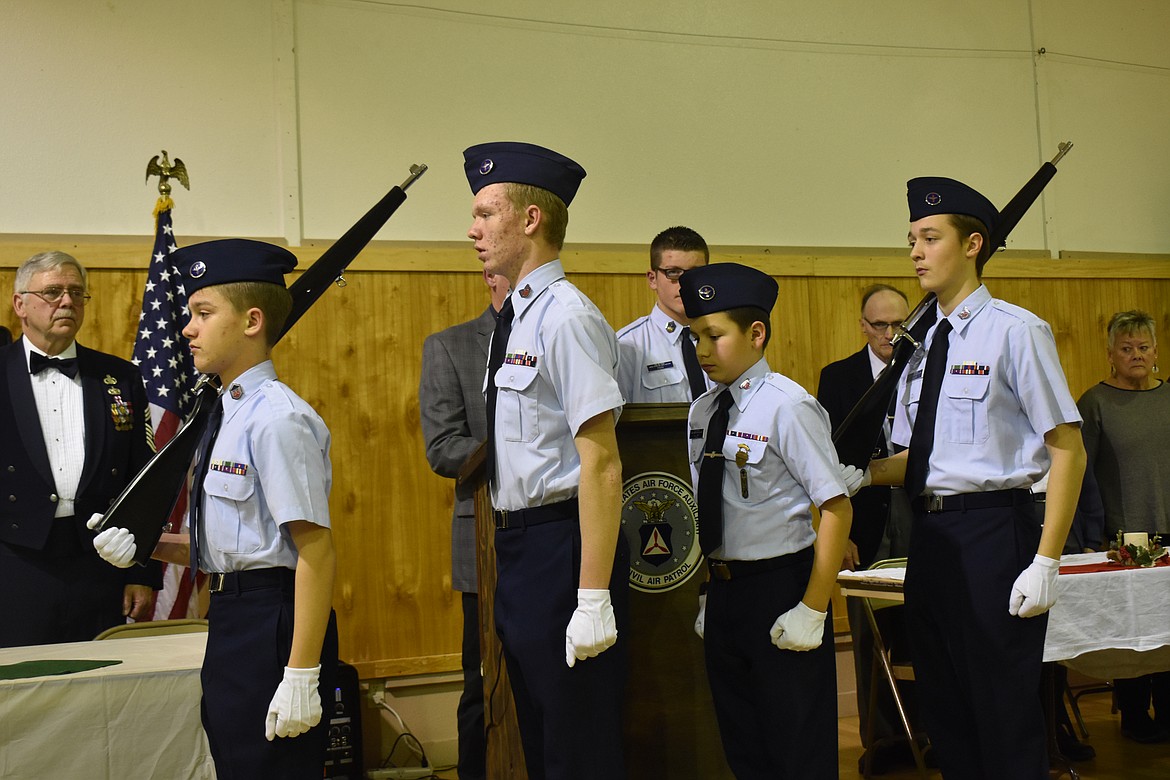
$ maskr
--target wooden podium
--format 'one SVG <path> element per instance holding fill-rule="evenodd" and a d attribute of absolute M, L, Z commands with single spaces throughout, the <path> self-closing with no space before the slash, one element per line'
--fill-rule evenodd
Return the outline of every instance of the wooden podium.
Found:
<path fill-rule="evenodd" d="M 705 574 L 695 532 L 697 518 L 687 455 L 687 404 L 627 404 L 616 428 L 623 469 L 622 538 L 630 547 L 630 666 L 623 715 L 627 771 L 629 778 L 670 777 L 734 778 L 724 760 L 705 672 L 702 642 L 692 629 L 698 611 L 698 591 Z M 466 464 L 459 479 L 477 481 L 476 505 L 480 594 L 480 634 L 483 665 L 488 754 L 487 775 L 492 780 L 526 780 L 527 776 L 506 670 L 494 627 L 495 553 L 490 501 L 484 481 L 482 448 Z"/>

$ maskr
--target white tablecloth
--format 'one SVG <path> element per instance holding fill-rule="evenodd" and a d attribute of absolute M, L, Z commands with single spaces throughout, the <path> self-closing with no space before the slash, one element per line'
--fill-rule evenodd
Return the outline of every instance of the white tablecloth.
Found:
<path fill-rule="evenodd" d="M 73 674 L 0 681 L 0 776 L 8 780 L 45 780 L 59 778 L 73 780 L 205 779 L 216 777 L 198 712 L 201 693 L 199 674 L 206 643 L 206 632 L 173 635 L 0 649 L 0 665 L 36 660 L 118 659 L 124 663 Z"/>
<path fill-rule="evenodd" d="M 1060 575 L 1057 579 L 1058 600 L 1050 613 L 1043 661 L 1058 661 L 1084 674 L 1102 679 L 1137 676 L 1155 671 L 1170 670 L 1170 565 L 1145 569 L 1125 568 L 1114 571 Z M 841 573 L 838 581 L 846 595 L 901 599 L 900 584 L 905 576 L 905 568 Z M 1062 556 L 1062 566 L 1105 562 L 1105 553 Z"/>

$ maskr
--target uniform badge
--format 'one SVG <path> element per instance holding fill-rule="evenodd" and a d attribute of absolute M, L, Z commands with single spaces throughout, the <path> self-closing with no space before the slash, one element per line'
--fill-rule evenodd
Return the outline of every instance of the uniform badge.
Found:
<path fill-rule="evenodd" d="M 107 385 L 116 385 L 118 380 L 111 375 L 107 374 L 103 379 L 103 383 Z"/>
<path fill-rule="evenodd" d="M 533 368 L 537 366 L 537 355 L 530 355 L 526 352 L 505 353 L 505 355 L 503 363 L 507 365 L 520 365 Z"/>
<path fill-rule="evenodd" d="M 630 548 L 629 585 L 636 590 L 649 593 L 662 593 L 681 586 L 699 569 L 700 548 L 697 538 L 697 504 L 690 486 L 671 474 L 663 472 L 645 472 L 628 479 L 623 486 L 621 523 L 623 538 Z"/>
<path fill-rule="evenodd" d="M 983 376 L 991 374 L 989 365 L 982 365 L 974 361 L 966 361 L 958 364 L 953 364 L 950 368 L 949 373 L 953 375 L 966 375 Z"/>
<path fill-rule="evenodd" d="M 128 431 L 132 429 L 133 425 L 133 418 L 131 404 L 123 400 L 119 393 L 114 398 L 110 406 L 112 422 L 116 431 Z M 110 392 L 116 392 L 112 387 Z"/>
<path fill-rule="evenodd" d="M 674 367 L 673 361 L 660 362 L 662 363 L 649 364 L 646 366 L 647 370 L 652 372 L 654 371 L 666 369 Z"/>
<path fill-rule="evenodd" d="M 491 172 L 494 167 L 494 162 L 490 159 L 485 159 L 479 166 L 478 170 L 481 175 L 485 175 Z"/>
<path fill-rule="evenodd" d="M 202 261 L 196 261 L 191 266 L 189 272 L 190 276 L 195 279 L 201 278 L 205 274 L 207 269 L 206 264 Z"/>
<path fill-rule="evenodd" d="M 939 193 L 935 192 L 931 192 L 926 195 L 924 200 L 928 205 L 935 206 L 939 205 L 942 201 L 942 197 Z"/>
<path fill-rule="evenodd" d="M 527 285 L 519 291 L 520 296 L 524 299 L 528 299 L 532 294 L 532 290 L 530 285 Z"/>
<path fill-rule="evenodd" d="M 698 297 L 702 300 L 707 301 L 714 299 L 716 293 L 715 288 L 711 285 L 704 285 L 697 290 Z"/>
<path fill-rule="evenodd" d="M 224 473 L 228 473 L 240 476 L 246 476 L 248 472 L 248 465 L 224 460 L 214 460 L 209 463 L 208 470 Z"/>
<path fill-rule="evenodd" d="M 962 310 L 958 315 L 961 320 L 966 320 L 972 315 L 968 307 L 964 306 Z"/>
<path fill-rule="evenodd" d="M 107 388 L 107 392 L 112 396 L 120 396 L 122 392 L 117 386 L 112 386 Z"/>
<path fill-rule="evenodd" d="M 229 389 L 230 396 L 233 400 L 238 401 L 244 396 L 244 389 L 237 383 L 233 383 Z"/>
<path fill-rule="evenodd" d="M 669 333 L 673 333 L 676 329 L 676 323 L 672 320 L 666 324 L 666 331 Z"/>
<path fill-rule="evenodd" d="M 766 435 L 734 430 L 729 430 L 727 434 L 730 437 L 762 442 L 767 443 L 770 438 Z M 747 448 L 747 445 L 742 445 L 741 443 L 740 447 Z"/>
<path fill-rule="evenodd" d="M 750 379 L 746 379 L 739 384 L 739 388 L 743 390 L 750 389 L 752 380 Z"/>

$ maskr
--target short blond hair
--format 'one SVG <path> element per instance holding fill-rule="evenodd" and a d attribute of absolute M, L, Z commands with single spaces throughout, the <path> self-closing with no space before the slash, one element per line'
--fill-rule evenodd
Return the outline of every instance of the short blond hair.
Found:
<path fill-rule="evenodd" d="M 1130 336 L 1143 332 L 1148 333 L 1152 342 L 1156 345 L 1155 319 L 1149 314 L 1141 310 L 1130 310 L 1116 313 L 1112 316 L 1107 326 L 1107 342 L 1110 349 L 1114 346 L 1118 336 Z"/>
<path fill-rule="evenodd" d="M 507 182 L 505 188 L 506 196 L 515 210 L 522 213 L 531 205 L 535 205 L 541 212 L 545 240 L 558 250 L 562 250 L 568 223 L 568 212 L 566 204 L 556 195 L 545 189 L 521 183 Z"/>

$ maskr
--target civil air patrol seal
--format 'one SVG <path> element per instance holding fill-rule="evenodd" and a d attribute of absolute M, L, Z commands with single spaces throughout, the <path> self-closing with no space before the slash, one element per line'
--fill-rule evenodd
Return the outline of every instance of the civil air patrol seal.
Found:
<path fill-rule="evenodd" d="M 636 590 L 649 593 L 667 592 L 682 585 L 699 569 L 700 548 L 697 536 L 697 502 L 689 484 L 671 474 L 663 472 L 644 472 L 628 479 L 623 486 L 621 524 L 623 536 L 630 549 L 629 585 Z"/>
<path fill-rule="evenodd" d="M 203 261 L 196 261 L 191 266 L 189 272 L 190 276 L 195 279 L 201 278 L 206 273 L 207 267 Z"/>
<path fill-rule="evenodd" d="M 494 167 L 494 162 L 490 159 L 485 159 L 479 166 L 478 170 L 481 175 L 486 175 L 491 172 Z"/>
<path fill-rule="evenodd" d="M 700 299 L 706 301 L 712 300 L 715 296 L 715 288 L 711 285 L 704 285 L 698 289 L 697 294 Z"/>
<path fill-rule="evenodd" d="M 935 206 L 939 205 L 942 201 L 942 197 L 939 193 L 935 192 L 931 192 L 926 195 L 924 200 L 928 205 Z"/>

